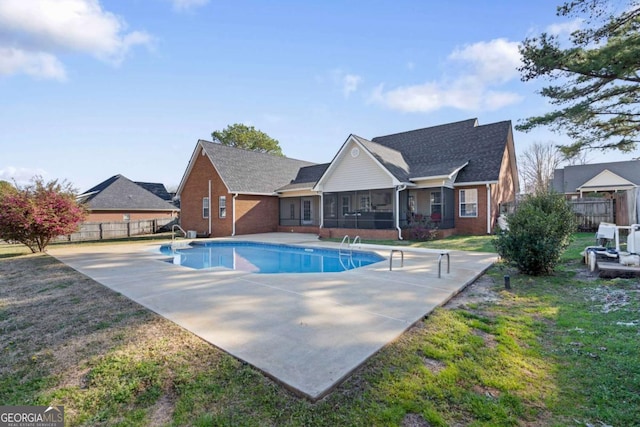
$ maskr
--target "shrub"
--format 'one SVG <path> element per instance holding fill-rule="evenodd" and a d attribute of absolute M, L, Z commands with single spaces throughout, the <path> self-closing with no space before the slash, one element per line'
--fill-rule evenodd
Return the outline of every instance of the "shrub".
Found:
<path fill-rule="evenodd" d="M 418 241 L 428 241 L 436 239 L 438 230 L 437 226 L 433 223 L 426 217 L 421 214 L 415 214 L 412 218 L 408 225 L 405 227 L 407 231 L 409 240 Z"/>
<path fill-rule="evenodd" d="M 44 251 L 52 238 L 76 231 L 86 216 L 85 208 L 77 203 L 73 189 L 67 184 L 59 184 L 56 180 L 46 183 L 39 177 L 35 177 L 31 185 L 0 193 L 0 239 L 23 243 L 33 252 Z"/>
<path fill-rule="evenodd" d="M 493 243 L 502 258 L 515 266 L 523 273 L 533 275 L 542 275 L 552 273 L 559 261 L 561 254 L 568 245 L 576 226 L 573 212 L 563 196 L 558 194 L 542 193 L 528 196 L 519 205 L 515 213 L 507 216 L 508 230 L 500 231 Z"/>

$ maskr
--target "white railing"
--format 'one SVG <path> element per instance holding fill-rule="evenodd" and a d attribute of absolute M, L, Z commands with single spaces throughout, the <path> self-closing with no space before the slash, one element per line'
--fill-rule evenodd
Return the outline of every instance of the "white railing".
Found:
<path fill-rule="evenodd" d="M 176 233 L 176 229 L 179 229 L 183 234 L 186 239 L 187 235 L 187 234 L 184 229 L 181 228 L 180 225 L 176 224 L 175 223 L 172 227 L 172 246 L 174 245 L 175 241 Z"/>

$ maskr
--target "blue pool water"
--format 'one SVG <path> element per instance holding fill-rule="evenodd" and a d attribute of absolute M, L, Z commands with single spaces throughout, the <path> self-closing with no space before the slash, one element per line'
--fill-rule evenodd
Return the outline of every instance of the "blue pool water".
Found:
<path fill-rule="evenodd" d="M 204 243 L 193 243 L 189 246 L 184 248 L 173 248 L 169 245 L 163 245 L 160 249 L 161 253 L 173 257 L 173 263 L 196 269 L 204 269 L 220 267 L 255 273 L 296 273 L 339 272 L 364 266 L 384 260 L 384 258 L 374 253 L 368 252 L 353 251 L 351 259 L 348 255 L 340 255 L 338 250 L 328 249 L 309 248 L 287 245 L 250 242 L 206 242 Z"/>

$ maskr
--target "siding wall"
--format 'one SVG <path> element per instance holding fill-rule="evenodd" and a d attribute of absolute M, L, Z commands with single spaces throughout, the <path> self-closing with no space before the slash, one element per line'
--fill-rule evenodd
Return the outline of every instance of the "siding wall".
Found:
<path fill-rule="evenodd" d="M 394 187 L 393 179 L 389 174 L 380 168 L 377 164 L 364 149 L 360 149 L 360 154 L 355 158 L 351 156 L 351 149 L 355 147 L 356 143 L 350 142 L 345 149 L 341 158 L 337 159 L 337 163 L 332 171 L 331 175 L 324 184 L 322 190 L 324 192 L 333 192 L 376 189 L 390 188 Z"/>

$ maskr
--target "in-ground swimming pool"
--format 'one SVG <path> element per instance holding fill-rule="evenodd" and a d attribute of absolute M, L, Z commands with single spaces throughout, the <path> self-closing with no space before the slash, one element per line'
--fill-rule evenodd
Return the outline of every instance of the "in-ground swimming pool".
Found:
<path fill-rule="evenodd" d="M 313 248 L 287 245 L 252 242 L 235 242 L 216 242 L 194 243 L 186 247 L 174 248 L 169 245 L 163 245 L 160 249 L 162 254 L 173 256 L 173 263 L 196 269 L 206 269 L 220 267 L 255 273 L 296 273 L 339 272 L 360 267 L 382 261 L 384 258 L 372 252 L 353 251 L 348 254 L 342 253 L 335 249 Z"/>

